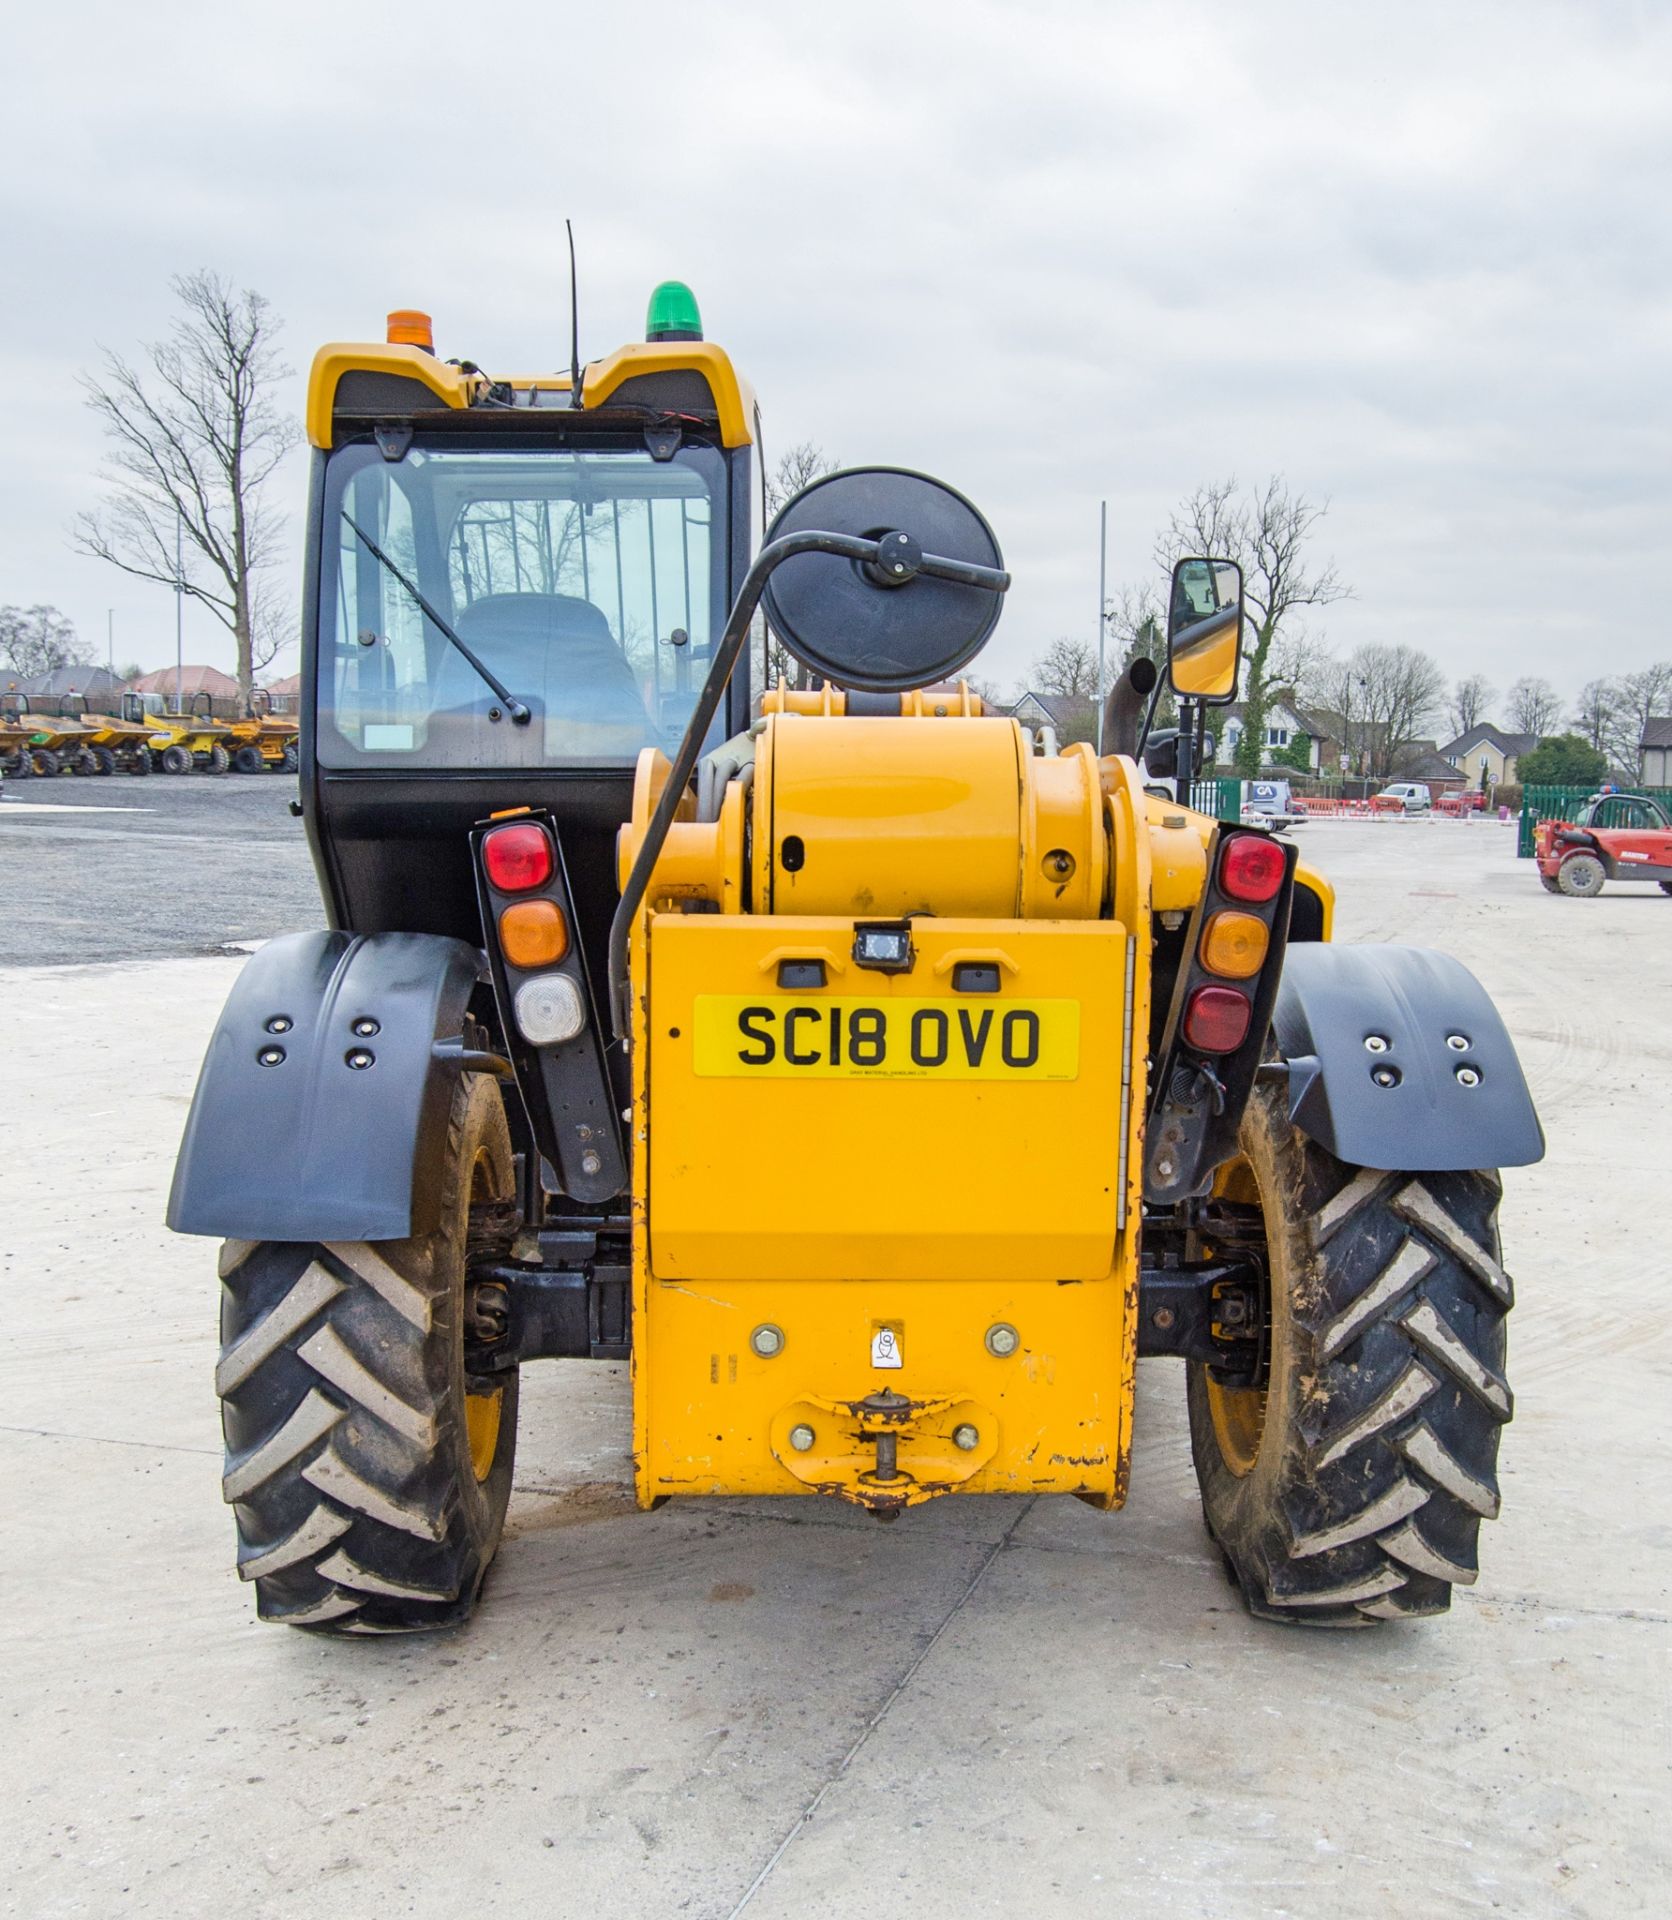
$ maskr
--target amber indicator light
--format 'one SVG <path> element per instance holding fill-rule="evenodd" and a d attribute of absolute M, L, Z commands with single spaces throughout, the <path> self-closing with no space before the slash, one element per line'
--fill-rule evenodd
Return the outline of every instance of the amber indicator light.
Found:
<path fill-rule="evenodd" d="M 567 926 L 560 908 L 552 901 L 543 899 L 515 903 L 505 908 L 499 919 L 500 950 L 508 964 L 523 970 L 545 967 L 560 961 L 568 951 L 569 939 Z"/>
<path fill-rule="evenodd" d="M 1257 974 L 1265 959 L 1269 945 L 1269 935 L 1264 922 L 1254 915 L 1234 910 L 1221 910 L 1210 917 L 1201 943 L 1200 962 L 1205 969 L 1226 978 L 1245 979 Z"/>

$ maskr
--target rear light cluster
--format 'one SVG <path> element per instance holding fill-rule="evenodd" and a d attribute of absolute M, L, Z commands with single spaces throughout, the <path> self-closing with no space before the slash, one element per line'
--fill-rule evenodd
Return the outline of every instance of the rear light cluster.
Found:
<path fill-rule="evenodd" d="M 529 1178 L 589 1205 L 608 1201 L 624 1192 L 628 1179 L 625 1142 L 620 1127 L 622 1096 L 611 1080 L 586 968 L 586 956 L 556 820 L 547 810 L 524 807 L 493 816 L 472 828 L 472 857 L 484 939 L 489 955 L 498 1023 L 537 1151 L 526 1164 Z"/>
<path fill-rule="evenodd" d="M 1217 907 L 1207 915 L 1196 953 L 1199 970 L 1222 981 L 1256 982 L 1270 950 L 1271 932 L 1266 916 L 1237 908 Z M 1214 877 L 1218 895 L 1247 907 L 1270 907 L 1285 883 L 1289 855 L 1278 842 L 1261 834 L 1239 832 L 1222 837 Z M 1234 1052 L 1247 1040 L 1252 1017 L 1251 989 L 1204 982 L 1194 987 L 1185 1006 L 1181 1027 L 1184 1041 L 1198 1053 L 1218 1055 Z"/>
<path fill-rule="evenodd" d="M 1265 832 L 1225 824 L 1210 849 L 1210 863 L 1189 946 L 1181 957 L 1151 1084 L 1153 1090 L 1147 1133 L 1144 1192 L 1151 1204 L 1168 1205 L 1209 1192 L 1214 1171 L 1236 1153 L 1240 1123 L 1255 1082 L 1271 1022 L 1288 935 L 1294 849 Z"/>
<path fill-rule="evenodd" d="M 534 976 L 510 984 L 513 1015 L 521 1034 L 533 1046 L 556 1045 L 575 1038 L 586 1025 L 585 1002 L 577 982 L 566 973 L 541 971 L 559 966 L 571 950 L 569 928 L 562 906 L 552 897 L 514 898 L 497 909 L 497 944 L 506 969 Z M 556 850 L 548 828 L 536 822 L 525 821 L 492 828 L 481 840 L 481 857 L 486 877 L 496 894 L 526 896 L 550 887 L 556 873 Z"/>

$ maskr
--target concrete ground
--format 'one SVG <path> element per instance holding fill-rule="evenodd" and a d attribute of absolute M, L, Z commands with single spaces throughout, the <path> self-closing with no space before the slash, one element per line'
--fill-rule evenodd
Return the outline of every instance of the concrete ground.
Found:
<path fill-rule="evenodd" d="M 530 1370 L 511 1524 L 476 1623 L 438 1639 L 333 1643 L 256 1624 L 218 1492 L 214 1249 L 164 1232 L 163 1198 L 200 1051 L 239 962 L 227 957 L 2 972 L 8 1088 L 0 1125 L 0 1277 L 12 1332 L 0 1361 L 0 1911 L 27 1916 L 531 1913 L 818 1920 L 877 1915 L 1198 1916 L 1661 1915 L 1672 1909 L 1667 1668 L 1672 1526 L 1661 1192 L 1672 1157 L 1672 899 L 1619 888 L 1590 903 L 1548 898 L 1495 824 L 1314 824 L 1301 843 L 1341 887 L 1341 936 L 1437 944 L 1476 968 L 1517 1035 L 1551 1141 L 1546 1165 L 1508 1174 L 1502 1234 L 1520 1294 L 1510 1341 L 1518 1414 L 1503 1443 L 1504 1515 L 1482 1539 L 1483 1577 L 1446 1619 L 1342 1636 L 1254 1624 L 1235 1601 L 1199 1526 L 1177 1363 L 1144 1363 L 1130 1507 L 1114 1517 L 1065 1501 L 942 1500 L 885 1529 L 846 1508 L 797 1500 L 630 1507 L 626 1370 L 569 1363 Z M 236 832 L 222 850 L 229 874 L 250 852 Z M 59 872 L 103 854 L 84 841 Z"/>
<path fill-rule="evenodd" d="M 299 791 L 294 777 L 263 775 L 128 776 L 7 779 L 0 802 L 0 881 L 7 910 L 0 912 L 0 966 L 120 960 L 218 952 L 231 945 L 325 922 L 301 822 L 287 810 Z"/>

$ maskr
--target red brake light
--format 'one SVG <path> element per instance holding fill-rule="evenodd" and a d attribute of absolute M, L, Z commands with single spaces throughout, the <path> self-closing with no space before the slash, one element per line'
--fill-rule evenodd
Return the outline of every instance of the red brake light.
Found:
<path fill-rule="evenodd" d="M 554 868 L 552 842 L 544 828 L 531 822 L 497 828 L 483 840 L 483 857 L 488 876 L 493 885 L 502 892 L 524 892 L 541 886 L 551 879 Z"/>
<path fill-rule="evenodd" d="M 1187 1044 L 1200 1052 L 1217 1054 L 1235 1051 L 1247 1037 L 1252 1011 L 1248 998 L 1233 989 L 1215 986 L 1201 986 L 1193 993 L 1188 1003 L 1183 1022 L 1183 1034 Z"/>
<path fill-rule="evenodd" d="M 1219 883 L 1222 891 L 1231 898 L 1248 902 L 1260 903 L 1272 899 L 1282 884 L 1286 863 L 1284 851 L 1275 841 L 1262 835 L 1245 833 L 1232 836 L 1224 844 L 1219 863 Z"/>

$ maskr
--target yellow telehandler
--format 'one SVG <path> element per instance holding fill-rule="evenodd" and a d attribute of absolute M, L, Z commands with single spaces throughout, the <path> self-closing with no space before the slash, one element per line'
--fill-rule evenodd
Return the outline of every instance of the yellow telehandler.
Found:
<path fill-rule="evenodd" d="M 1055 1493 L 1118 1509 L 1129 1485 L 1138 1359 L 1179 1360 L 1206 1523 L 1249 1609 L 1285 1623 L 1359 1627 L 1435 1614 L 1476 1574 L 1478 1528 L 1497 1513 L 1509 1283 L 1497 1245 L 1498 1168 L 1539 1159 L 1543 1138 L 1504 1023 L 1456 961 L 1415 947 L 1331 945 L 1332 889 L 1283 839 L 1179 805 L 1146 755 L 1157 670 L 1135 661 L 1109 696 L 1103 746 L 1054 750 L 958 682 L 996 624 L 1010 578 L 989 524 L 959 492 L 913 472 L 871 467 L 818 479 L 751 540 L 762 491 L 757 406 L 678 282 L 653 294 L 646 339 L 565 375 L 497 378 L 437 355 L 423 314 L 393 314 L 388 342 L 326 346 L 312 366 L 301 802 L 332 929 L 273 940 L 247 962 L 208 1049 L 176 1169 L 170 1225 L 220 1239 L 224 1490 L 261 1617 L 314 1631 L 383 1632 L 442 1626 L 468 1616 L 499 1542 L 511 1485 L 521 1367 L 551 1355 L 631 1359 L 637 1498 L 836 1498 L 892 1521 L 934 1498 Z M 1167 671 L 1184 713 L 1165 770 L 1185 794 L 1209 708 L 1235 696 L 1243 611 L 1238 568 L 1205 554 L 1173 570 Z M 752 695 L 746 646 L 757 612 L 807 673 L 804 686 Z"/>

